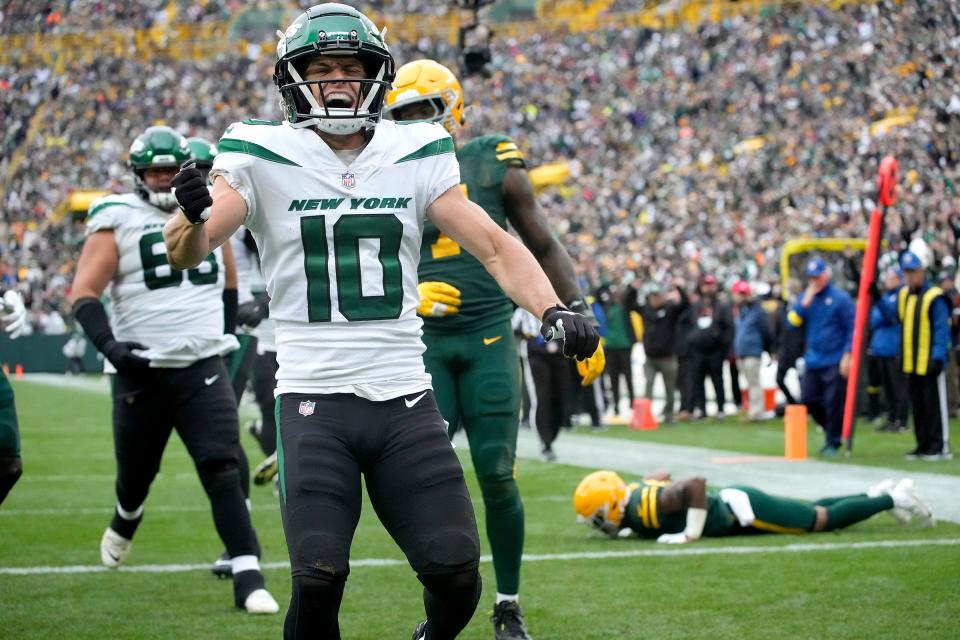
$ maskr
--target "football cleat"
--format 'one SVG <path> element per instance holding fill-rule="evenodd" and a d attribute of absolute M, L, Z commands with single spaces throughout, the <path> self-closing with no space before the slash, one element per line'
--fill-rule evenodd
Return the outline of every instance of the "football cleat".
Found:
<path fill-rule="evenodd" d="M 932 513 L 929 508 L 920 498 L 918 494 L 913 480 L 909 479 L 903 479 L 889 492 L 894 501 L 895 507 L 903 509 L 907 511 L 915 517 L 925 526 L 933 526 L 935 523 Z"/>
<path fill-rule="evenodd" d="M 121 536 L 111 528 L 107 527 L 102 537 L 100 545 L 100 552 L 101 560 L 104 566 L 115 569 L 121 566 L 129 553 L 132 543 L 132 541 Z"/>
<path fill-rule="evenodd" d="M 879 497 L 885 495 L 890 495 L 897 483 L 892 479 L 885 479 L 870 488 L 866 494 L 869 497 Z M 912 517 L 910 511 L 902 508 L 899 508 L 895 505 L 888 513 L 901 524 L 908 524 Z"/>
<path fill-rule="evenodd" d="M 415 629 L 412 636 L 412 640 L 425 640 L 426 636 L 426 631 L 427 621 L 425 620 L 418 625 Z"/>
<path fill-rule="evenodd" d="M 248 614 L 275 614 L 279 612 L 279 605 L 269 592 L 265 589 L 261 588 L 255 590 L 248 595 L 244 602 L 244 607 Z"/>
<path fill-rule="evenodd" d="M 519 603 L 515 601 L 504 601 L 495 605 L 492 617 L 496 640 L 533 640 L 527 630 Z"/>
<path fill-rule="evenodd" d="M 212 574 L 221 579 L 232 577 L 232 563 L 230 558 L 228 552 L 224 551 L 218 559 L 213 564 L 211 568 Z"/>
<path fill-rule="evenodd" d="M 278 474 L 279 470 L 278 460 L 276 451 L 257 465 L 254 471 L 254 484 L 258 486 L 268 484 Z"/>

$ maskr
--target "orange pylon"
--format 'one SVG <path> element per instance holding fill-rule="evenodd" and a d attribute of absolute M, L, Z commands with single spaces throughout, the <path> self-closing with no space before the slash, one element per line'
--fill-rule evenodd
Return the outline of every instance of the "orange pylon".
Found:
<path fill-rule="evenodd" d="M 633 403 L 633 414 L 631 419 L 630 428 L 634 430 L 653 430 L 658 428 L 658 424 L 653 414 L 651 401 L 646 398 L 636 398 Z"/>

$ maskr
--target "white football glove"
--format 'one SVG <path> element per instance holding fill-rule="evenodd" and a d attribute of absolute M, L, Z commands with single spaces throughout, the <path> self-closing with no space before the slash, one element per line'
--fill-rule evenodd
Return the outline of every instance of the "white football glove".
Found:
<path fill-rule="evenodd" d="M 683 531 L 678 533 L 665 533 L 657 538 L 657 543 L 670 544 L 684 544 L 690 542 L 687 536 Z"/>
<path fill-rule="evenodd" d="M 3 296 L 2 309 L 0 312 L 0 322 L 3 326 L 3 330 L 8 334 L 12 340 L 23 334 L 26 324 L 27 314 L 21 294 L 17 291 L 12 289 L 6 291 Z"/>

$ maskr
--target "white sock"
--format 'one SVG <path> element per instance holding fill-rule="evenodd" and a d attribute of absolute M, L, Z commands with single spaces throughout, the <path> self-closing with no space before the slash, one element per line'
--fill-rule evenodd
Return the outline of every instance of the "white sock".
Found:
<path fill-rule="evenodd" d="M 142 515 L 144 511 L 144 505 L 140 505 L 137 509 L 131 512 L 125 510 L 118 502 L 116 509 L 118 515 L 123 519 L 129 521 L 133 521 L 139 519 Z"/>
<path fill-rule="evenodd" d="M 236 574 L 246 571 L 255 570 L 259 571 L 260 567 L 258 559 L 255 555 L 243 555 L 231 559 L 233 573 Z"/>
<path fill-rule="evenodd" d="M 496 597 L 495 604 L 499 604 L 502 602 L 508 601 L 519 602 L 519 594 L 514 594 L 510 595 L 497 592 Z"/>

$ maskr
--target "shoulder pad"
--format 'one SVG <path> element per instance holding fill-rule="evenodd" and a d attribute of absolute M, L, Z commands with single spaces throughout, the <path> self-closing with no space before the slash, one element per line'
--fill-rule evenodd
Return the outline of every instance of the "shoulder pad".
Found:
<path fill-rule="evenodd" d="M 390 121 L 384 121 L 378 124 L 378 128 L 386 125 L 392 137 L 389 157 L 395 157 L 394 164 L 398 164 L 450 153 L 455 153 L 455 145 L 448 132 L 441 125 L 434 123 L 412 123 L 404 125 L 398 125 Z"/>
<path fill-rule="evenodd" d="M 219 155 L 227 153 L 239 153 L 255 157 L 272 162 L 294 166 L 300 166 L 298 163 L 276 151 L 278 148 L 282 149 L 283 135 L 290 131 L 282 122 L 253 119 L 249 119 L 241 122 L 235 122 L 228 126 L 218 142 Z"/>
<path fill-rule="evenodd" d="M 107 209 L 113 207 L 135 207 L 135 204 L 130 201 L 130 194 L 110 194 L 94 200 L 89 207 L 86 216 L 87 220 Z M 136 198 L 135 194 L 133 197 Z"/>

